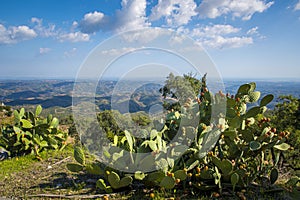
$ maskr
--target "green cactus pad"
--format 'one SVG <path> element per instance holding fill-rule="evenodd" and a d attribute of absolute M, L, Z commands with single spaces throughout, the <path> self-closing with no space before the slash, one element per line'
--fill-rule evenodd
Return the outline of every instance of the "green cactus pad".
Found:
<path fill-rule="evenodd" d="M 200 178 L 208 180 L 213 179 L 214 179 L 213 172 L 214 174 L 214 171 L 210 169 L 206 170 L 202 170 L 200 174 Z"/>
<path fill-rule="evenodd" d="M 25 119 L 21 119 L 23 129 L 24 128 L 32 128 L 33 126 L 30 121 L 29 121 Z"/>
<path fill-rule="evenodd" d="M 123 177 L 120 181 L 119 186 L 119 188 L 126 187 L 130 185 L 132 183 L 133 179 L 131 176 L 127 176 Z"/>
<path fill-rule="evenodd" d="M 254 117 L 261 113 L 261 108 L 259 107 L 254 107 L 250 109 L 249 109 L 246 114 L 245 117 L 248 118 Z"/>
<path fill-rule="evenodd" d="M 230 108 L 234 107 L 236 103 L 234 99 L 228 98 L 227 101 L 227 107 Z"/>
<path fill-rule="evenodd" d="M 289 149 L 290 147 L 290 145 L 286 143 L 280 143 L 282 144 L 274 145 L 274 148 L 279 149 L 277 150 L 285 151 Z"/>
<path fill-rule="evenodd" d="M 231 176 L 231 183 L 233 186 L 233 190 L 235 190 L 235 187 L 236 185 L 239 181 L 239 175 L 237 173 L 233 173 Z"/>
<path fill-rule="evenodd" d="M 260 103 L 260 107 L 266 106 L 268 104 L 274 99 L 274 96 L 271 94 L 269 94 L 264 97 L 263 98 Z"/>
<path fill-rule="evenodd" d="M 229 125 L 233 128 L 239 128 L 241 126 L 241 122 L 242 122 L 240 117 L 237 116 L 232 119 L 229 119 Z"/>
<path fill-rule="evenodd" d="M 260 149 L 261 148 L 261 144 L 259 142 L 255 141 L 251 141 L 249 144 L 250 150 L 255 151 Z"/>
<path fill-rule="evenodd" d="M 138 180 L 143 180 L 146 176 L 147 175 L 141 172 L 142 171 L 137 171 L 136 173 L 135 171 L 134 178 Z"/>
<path fill-rule="evenodd" d="M 258 101 L 260 97 L 261 93 L 258 91 L 253 91 L 255 92 L 250 92 L 249 95 L 249 101 L 253 103 L 254 102 Z"/>
<path fill-rule="evenodd" d="M 187 175 L 186 171 L 182 170 L 178 170 L 174 172 L 174 176 L 176 179 L 180 179 L 181 181 L 186 180 L 187 176 Z"/>
<path fill-rule="evenodd" d="M 256 88 L 256 83 L 254 82 L 252 82 L 247 84 L 251 85 L 250 86 L 250 90 L 248 91 L 253 92 Z"/>
<path fill-rule="evenodd" d="M 279 173 L 277 168 L 273 168 L 271 171 L 270 176 L 270 180 L 271 184 L 274 184 L 278 178 Z"/>
<path fill-rule="evenodd" d="M 105 190 L 107 187 L 104 180 L 103 179 L 99 179 L 96 183 L 96 186 L 102 190 Z"/>
<path fill-rule="evenodd" d="M 232 172 L 233 167 L 232 163 L 227 159 L 221 161 L 221 160 L 214 156 L 212 158 L 212 162 L 221 170 L 224 175 L 226 175 L 230 174 L 231 170 Z"/>
<path fill-rule="evenodd" d="M 74 151 L 74 157 L 77 162 L 83 165 L 85 164 L 85 157 L 84 152 L 82 148 L 78 146 L 75 146 Z"/>
<path fill-rule="evenodd" d="M 102 190 L 106 191 L 106 193 L 112 193 L 113 192 L 111 187 L 106 185 L 104 180 L 103 179 L 99 179 L 96 183 L 96 187 L 100 188 Z"/>
<path fill-rule="evenodd" d="M 19 123 L 21 119 L 21 118 L 17 110 L 14 110 L 13 115 L 14 113 L 14 118 L 17 124 L 18 123 Z"/>
<path fill-rule="evenodd" d="M 161 180 L 165 177 L 165 173 L 161 171 L 159 171 L 155 172 L 149 173 L 147 177 L 146 178 L 148 181 L 153 182 L 158 181 L 156 182 L 161 182 Z"/>
<path fill-rule="evenodd" d="M 112 187 L 112 188 L 116 189 L 119 188 L 120 178 L 118 174 L 114 172 L 112 172 L 106 177 L 108 177 L 108 181 L 109 183 Z"/>
<path fill-rule="evenodd" d="M 90 164 L 89 164 L 85 166 L 86 170 L 89 174 L 100 175 L 104 175 L 104 170 L 98 165 L 100 164 L 94 163 Z"/>
<path fill-rule="evenodd" d="M 108 179 L 108 181 L 113 189 L 116 189 L 129 186 L 132 182 L 133 180 L 131 176 L 127 176 L 122 178 L 121 180 L 119 176 L 116 172 L 114 172 L 112 171 L 111 173 L 107 175 Z"/>
<path fill-rule="evenodd" d="M 75 163 L 69 163 L 66 165 L 68 170 L 72 172 L 78 172 L 82 170 L 83 168 L 83 166 L 79 164 Z"/>
<path fill-rule="evenodd" d="M 55 116 L 52 120 L 51 124 L 49 125 L 52 127 L 57 128 L 57 127 L 59 123 L 59 121 Z"/>
<path fill-rule="evenodd" d="M 229 137 L 231 139 L 229 140 L 234 140 L 237 136 L 237 131 L 233 130 L 226 130 L 228 131 L 224 131 L 223 133 L 225 137 Z"/>
<path fill-rule="evenodd" d="M 175 185 L 175 178 L 173 177 L 165 176 L 162 180 L 160 184 L 160 186 L 166 189 L 172 189 Z"/>
<path fill-rule="evenodd" d="M 241 114 L 245 114 L 247 110 L 247 105 L 245 103 L 241 103 L 240 108 L 239 106 L 239 110 Z"/>
<path fill-rule="evenodd" d="M 254 136 L 251 131 L 252 130 L 245 129 L 247 130 L 243 130 L 239 131 L 241 132 L 241 135 L 243 139 L 244 140 L 248 143 L 254 140 Z"/>
<path fill-rule="evenodd" d="M 228 109 L 227 109 L 226 113 L 226 117 L 230 118 L 234 118 L 236 115 L 236 113 L 234 109 L 230 108 Z"/>
<path fill-rule="evenodd" d="M 187 164 L 188 168 L 187 166 L 187 171 L 189 171 L 196 167 L 199 163 L 199 160 L 195 160 L 192 158 L 188 160 Z"/>
<path fill-rule="evenodd" d="M 42 111 L 42 106 L 40 105 L 39 104 L 36 108 L 35 113 L 35 118 L 36 116 L 37 118 L 38 114 L 39 116 Z"/>
<path fill-rule="evenodd" d="M 243 84 L 245 85 L 241 85 L 239 88 L 237 93 L 240 94 L 244 95 L 248 94 L 249 90 L 250 92 L 251 86 L 250 84 Z"/>

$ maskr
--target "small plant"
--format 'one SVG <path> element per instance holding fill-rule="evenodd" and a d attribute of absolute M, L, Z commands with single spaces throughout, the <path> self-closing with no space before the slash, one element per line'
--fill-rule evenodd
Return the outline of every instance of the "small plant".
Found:
<path fill-rule="evenodd" d="M 51 115 L 44 119 L 39 116 L 42 111 L 42 107 L 40 105 L 36 107 L 35 113 L 29 112 L 25 112 L 25 108 L 21 108 L 18 112 L 16 109 L 13 113 L 14 117 L 14 125 L 8 125 L 1 127 L 0 146 L 7 150 L 11 157 L 32 153 L 39 157 L 40 152 L 46 149 L 62 149 L 66 146 L 67 133 L 63 132 L 58 129 L 59 120 Z"/>

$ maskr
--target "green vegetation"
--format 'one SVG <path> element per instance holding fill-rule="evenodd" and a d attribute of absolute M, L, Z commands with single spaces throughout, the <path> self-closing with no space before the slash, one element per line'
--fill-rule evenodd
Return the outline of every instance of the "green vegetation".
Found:
<path fill-rule="evenodd" d="M 6 125 L 1 127 L 0 146 L 9 152 L 10 156 L 14 157 L 23 155 L 31 153 L 39 157 L 39 153 L 46 149 L 63 149 L 65 146 L 65 142 L 67 138 L 67 133 L 63 132 L 58 129 L 59 120 L 51 115 L 44 119 L 39 116 L 42 111 L 42 107 L 37 105 L 35 113 L 29 112 L 25 112 L 25 108 L 21 108 L 20 111 L 14 110 L 14 121 L 15 121 L 13 125 Z"/>
<path fill-rule="evenodd" d="M 274 110 L 271 114 L 272 122 L 271 120 L 272 125 L 277 127 L 277 131 L 279 135 L 289 135 L 287 140 L 293 148 L 289 151 L 288 151 L 283 154 L 283 158 L 291 168 L 297 172 L 298 170 L 298 175 L 300 175 L 300 159 L 299 161 L 300 153 L 300 99 L 290 96 L 279 96 L 279 102 L 276 106 Z"/>
<path fill-rule="evenodd" d="M 242 84 L 234 95 L 220 93 L 212 94 L 206 84 L 206 75 L 200 81 L 191 74 L 181 77 L 170 74 L 163 87 L 160 91 L 167 101 L 163 104 L 167 111 L 162 118 L 152 121 L 145 112 L 128 113 L 124 114 L 111 110 L 102 111 L 97 114 L 98 124 L 91 124 L 81 138 L 84 144 L 80 144 L 73 118 L 69 115 L 62 119 L 60 127 L 58 119 L 49 114 L 44 119 L 41 115 L 42 107 L 38 105 L 33 112 L 25 112 L 24 108 L 6 113 L 3 119 L 10 119 L 1 124 L 0 146 L 8 151 L 11 158 L 0 162 L 0 185 L 4 184 L 0 196 L 27 198 L 38 193 L 52 193 L 55 198 L 67 198 L 66 194 L 83 195 L 89 194 L 93 198 L 99 197 L 103 198 L 154 199 L 172 198 L 189 199 L 296 199 L 300 197 L 299 186 L 299 149 L 300 145 L 299 116 L 299 100 L 291 96 L 283 96 L 273 111 L 267 111 L 267 106 L 275 97 L 271 94 L 261 97 L 260 91 L 256 91 L 256 83 Z M 97 137 L 93 126 L 99 126 L 105 131 L 109 144 L 87 139 Z M 95 145 L 103 145 L 104 149 L 102 162 L 88 152 Z M 68 135 L 62 128 L 78 141 L 74 148 L 67 139 Z M 290 174 L 284 174 L 287 166 L 295 171 Z M 19 182 L 28 182 L 29 186 L 18 186 Z M 29 180 L 31 176 L 38 177 L 37 182 Z M 5 112 L 8 108 L 0 111 Z"/>
<path fill-rule="evenodd" d="M 259 105 L 247 109 L 247 105 L 259 101 L 261 92 L 255 91 L 256 83 L 242 84 L 235 95 L 225 95 L 221 92 L 215 95 L 209 92 L 204 77 L 201 82 L 196 82 L 195 78 L 177 77 L 170 75 L 165 86 L 161 91 L 165 97 L 169 95 L 178 99 L 177 106 L 168 105 L 169 111 L 166 117 L 166 122 L 162 130 L 144 130 L 150 137 L 143 140 L 134 137 L 133 133 L 127 130 L 123 131 L 115 127 L 116 123 L 112 120 L 110 125 L 104 127 L 113 127 L 107 130 L 112 143 L 105 152 L 107 166 L 96 161 L 85 162 L 85 156 L 84 149 L 80 147 L 75 147 L 74 156 L 77 163 L 68 163 L 68 169 L 73 172 L 81 171 L 100 176 L 96 184 L 99 189 L 107 193 L 130 187 L 137 182 L 147 188 L 156 187 L 170 192 L 174 189 L 184 190 L 188 187 L 192 192 L 199 191 L 218 196 L 229 190 L 234 193 L 236 197 L 243 198 L 252 195 L 248 188 L 256 186 L 260 188 L 260 194 L 278 190 L 274 184 L 279 176 L 278 164 L 281 152 L 290 150 L 290 145 L 286 143 L 289 133 L 281 134 L 276 134 L 276 128 L 271 125 L 271 119 L 264 116 L 267 104 L 273 100 L 273 95 L 267 95 L 260 100 Z M 213 107 L 220 106 L 221 102 L 226 102 L 227 110 L 226 115 L 219 115 L 216 124 L 210 124 Z M 300 179 L 296 177 L 286 183 L 290 186 L 295 186 Z M 184 105 L 184 109 L 179 109 L 178 102 Z M 134 153 L 149 153 L 144 156 Z M 214 137 L 218 138 L 216 142 L 211 142 Z M 124 172 L 116 169 L 124 169 L 130 172 Z M 183 85 L 185 89 L 180 89 L 179 85 Z M 189 87 L 193 84 L 200 87 Z M 151 172 L 143 173 L 144 169 Z M 198 98 L 196 91 L 200 93 Z M 172 140 L 176 137 L 175 142 Z"/>

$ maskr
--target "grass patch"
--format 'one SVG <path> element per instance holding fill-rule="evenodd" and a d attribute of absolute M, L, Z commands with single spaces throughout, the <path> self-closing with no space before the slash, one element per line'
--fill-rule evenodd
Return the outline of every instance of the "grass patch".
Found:
<path fill-rule="evenodd" d="M 38 162 L 34 155 L 25 155 L 25 156 L 8 159 L 1 162 L 0 163 L 0 179 L 4 179 L 5 178 L 12 173 L 24 170 L 31 166 L 33 163 Z"/>
<path fill-rule="evenodd" d="M 32 154 L 28 154 L 30 155 L 25 155 L 20 157 L 16 157 L 9 159 L 0 162 L 0 180 L 5 178 L 12 173 L 17 172 L 23 171 L 29 168 L 35 163 L 39 162 L 39 160 Z M 50 158 L 54 158 L 71 156 L 73 153 L 73 148 L 70 144 L 61 151 L 56 150 L 44 151 L 40 153 L 42 160 L 46 160 Z"/>

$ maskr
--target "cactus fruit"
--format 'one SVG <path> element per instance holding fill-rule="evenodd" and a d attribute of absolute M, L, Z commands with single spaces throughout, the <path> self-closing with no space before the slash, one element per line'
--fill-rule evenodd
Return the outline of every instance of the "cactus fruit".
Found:
<path fill-rule="evenodd" d="M 155 198 L 155 194 L 154 193 L 150 193 L 150 195 L 149 195 L 151 199 L 154 199 Z"/>

